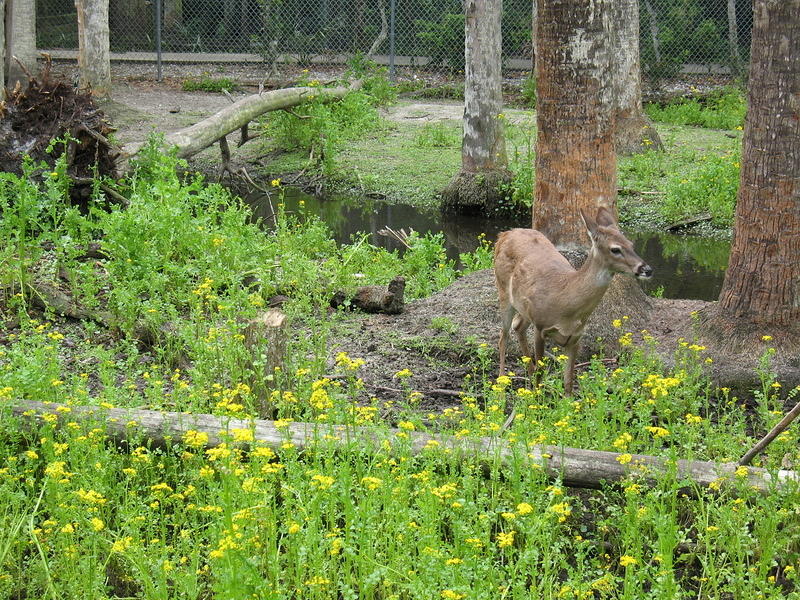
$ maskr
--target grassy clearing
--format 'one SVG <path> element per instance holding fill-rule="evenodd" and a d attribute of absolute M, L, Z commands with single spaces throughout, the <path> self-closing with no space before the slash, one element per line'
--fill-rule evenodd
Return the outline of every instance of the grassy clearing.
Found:
<path fill-rule="evenodd" d="M 380 195 L 393 202 L 401 202 L 423 207 L 438 207 L 438 195 L 460 168 L 461 120 L 446 116 L 427 122 L 413 118 L 387 121 L 380 118 L 375 107 L 390 104 L 395 98 L 381 85 L 378 98 L 365 91 L 349 97 L 339 104 L 312 104 L 298 115 L 280 113 L 269 118 L 267 149 L 278 152 L 270 166 L 271 172 L 282 172 L 319 169 L 340 189 Z M 649 106 L 648 110 L 665 144 L 666 152 L 651 152 L 619 158 L 619 182 L 624 196 L 620 204 L 623 220 L 653 227 L 707 214 L 711 216 L 714 227 L 724 231 L 732 224 L 738 181 L 744 99 L 737 90 L 726 90 L 709 98 L 684 100 L 665 107 Z M 512 111 L 514 116 L 503 115 L 507 120 L 507 149 L 514 182 L 506 189 L 507 212 L 514 214 L 529 210 L 533 196 L 535 137 L 535 126 L 532 111 Z M 420 117 L 430 117 L 429 111 L 421 110 Z"/>
<path fill-rule="evenodd" d="M 5 414 L 0 421 L 0 597 L 73 598 L 448 598 L 798 598 L 800 534 L 796 512 L 800 491 L 792 485 L 763 496 L 745 488 L 742 476 L 687 495 L 685 482 L 672 475 L 650 482 L 631 460 L 636 452 L 683 459 L 734 460 L 780 418 L 781 390 L 771 374 L 769 338 L 762 341 L 761 386 L 747 399 L 710 386 L 702 369 L 713 357 L 687 339 L 676 348 L 675 366 L 666 370 L 647 349 L 635 349 L 624 319 L 614 324 L 625 351 L 613 371 L 597 359 L 579 376 L 580 394 L 570 399 L 561 394 L 562 355 L 548 360 L 550 371 L 538 388 L 525 379 L 493 378 L 495 350 L 482 343 L 472 348 L 465 394 L 443 411 L 421 414 L 404 365 L 397 364 L 397 386 L 405 390 L 402 401 L 388 403 L 364 390 L 365 366 L 357 355 L 328 357 L 332 322 L 348 321 L 347 313 L 326 311 L 331 292 L 368 282 L 383 283 L 398 272 L 407 275 L 411 297 L 432 293 L 459 275 L 435 237 L 417 238 L 404 258 L 371 246 L 366 238 L 338 248 L 320 221 L 282 212 L 274 230 L 253 225 L 244 206 L 221 188 L 175 176 L 175 161 L 151 146 L 120 190 L 131 199 L 128 208 L 92 206 L 87 214 L 66 206 L 63 169 L 44 174 L 31 164 L 26 177 L 0 176 L 0 257 L 4 314 L 15 317 L 0 332 L 0 408 L 23 398 L 65 404 L 60 421 L 45 417 L 30 431 Z M 276 451 L 253 444 L 250 429 L 230 430 L 224 444 L 206 449 L 202 433 L 156 448 L 132 431 L 126 445 L 108 440 L 101 422 L 77 422 L 70 419 L 69 404 L 150 408 L 248 418 L 268 413 L 282 423 L 292 420 L 397 429 L 391 444 L 375 454 L 335 450 L 324 440 L 302 454 L 288 442 Z M 538 442 L 615 451 L 632 472 L 624 484 L 583 493 L 549 480 L 526 460 L 527 446 Z M 458 460 L 431 444 L 419 458 L 406 448 L 408 431 L 442 431 L 466 438 L 497 435 L 511 404 L 519 416 L 504 436 L 519 448 L 519 460 L 502 469 Z M 291 297 L 285 308 L 299 334 L 290 338 L 284 365 L 264 377 L 262 357 L 268 347 L 246 347 L 242 327 L 277 291 Z M 58 283 L 83 305 L 112 314 L 113 327 L 67 321 L 34 309 L 31 284 L 41 278 Z M 758 464 L 773 470 L 798 460 L 798 433 L 782 433 Z M 473 269 L 487 266 L 491 250 L 485 246 L 464 260 Z M 105 256 L 85 260 L 86 243 L 99 242 Z M 444 314 L 434 324 L 443 333 L 458 325 Z M 148 345 L 136 339 L 144 323 L 153 334 Z"/>

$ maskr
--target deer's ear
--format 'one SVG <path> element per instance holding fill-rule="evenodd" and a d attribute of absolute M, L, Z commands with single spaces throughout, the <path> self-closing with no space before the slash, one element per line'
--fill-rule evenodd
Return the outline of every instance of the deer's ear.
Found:
<path fill-rule="evenodd" d="M 610 210 L 604 206 L 600 206 L 597 211 L 596 220 L 597 224 L 604 227 L 615 226 L 616 224 L 616 220 L 614 216 Z"/>
<path fill-rule="evenodd" d="M 584 209 L 580 208 L 580 214 L 588 233 L 591 240 L 594 243 L 597 233 L 597 229 L 598 225 L 596 221 L 589 216 Z"/>

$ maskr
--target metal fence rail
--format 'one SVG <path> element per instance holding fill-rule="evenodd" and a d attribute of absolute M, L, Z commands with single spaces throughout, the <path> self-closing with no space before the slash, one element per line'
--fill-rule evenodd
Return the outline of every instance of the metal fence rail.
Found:
<path fill-rule="evenodd" d="M 371 55 L 381 62 L 395 62 L 421 71 L 455 73 L 463 70 L 464 17 L 461 0 L 110 0 L 111 50 L 117 52 L 134 51 L 156 53 L 157 36 L 164 53 L 234 53 L 248 55 L 251 60 L 262 60 L 268 68 L 282 62 L 306 67 L 314 63 L 340 63 L 357 54 Z M 640 0 L 640 44 L 643 75 L 657 79 L 672 77 L 682 71 L 740 74 L 749 54 L 752 9 L 750 0 Z M 504 68 L 509 69 L 530 69 L 532 53 L 531 32 L 532 0 L 505 0 L 502 24 Z M 40 49 L 75 49 L 78 41 L 74 0 L 37 0 L 37 39 Z"/>

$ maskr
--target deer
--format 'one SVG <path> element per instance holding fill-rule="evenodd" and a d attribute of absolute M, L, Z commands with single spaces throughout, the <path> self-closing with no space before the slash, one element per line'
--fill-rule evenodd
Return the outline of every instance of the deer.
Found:
<path fill-rule="evenodd" d="M 506 354 L 509 332 L 512 326 L 518 336 L 523 355 L 532 359 L 527 365 L 528 376 L 537 370 L 536 384 L 540 377 L 539 366 L 544 354 L 545 339 L 549 338 L 562 348 L 567 357 L 563 379 L 565 396 L 571 396 L 574 385 L 575 359 L 586 323 L 607 290 L 615 273 L 629 274 L 641 279 L 651 279 L 654 270 L 635 253 L 632 242 L 619 230 L 614 214 L 605 207 L 600 207 L 593 219 L 583 208 L 580 212 L 592 245 L 583 264 L 577 271 L 542 232 L 532 229 L 516 228 L 499 234 L 494 251 L 494 267 L 501 319 L 501 331 L 499 343 L 499 373 L 504 376 Z M 526 331 L 532 324 L 534 328 L 534 355 L 530 354 Z M 505 423 L 510 423 L 514 417 L 514 412 Z"/>

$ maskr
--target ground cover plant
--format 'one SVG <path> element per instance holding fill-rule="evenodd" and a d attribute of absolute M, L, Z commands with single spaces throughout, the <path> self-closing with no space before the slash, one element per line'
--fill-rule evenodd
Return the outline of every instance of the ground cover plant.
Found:
<path fill-rule="evenodd" d="M 465 393 L 439 412 L 419 411 L 419 394 L 408 385 L 410 370 L 398 363 L 396 377 L 403 399 L 389 401 L 363 387 L 364 365 L 357 354 L 328 356 L 333 323 L 352 319 L 348 311 L 328 309 L 332 292 L 405 274 L 410 298 L 428 295 L 460 274 L 435 236 L 417 236 L 404 256 L 373 247 L 366 236 L 338 247 L 320 220 L 281 209 L 281 182 L 273 181 L 276 223 L 256 224 L 243 204 L 221 187 L 176 175 L 176 161 L 152 142 L 120 189 L 128 206 L 106 206 L 98 194 L 85 213 L 68 205 L 62 166 L 46 171 L 30 163 L 24 176 L 0 176 L 0 262 L 4 322 L 0 334 L 0 597 L 84 598 L 645 598 L 798 598 L 797 571 L 800 566 L 799 492 L 793 483 L 763 494 L 746 487 L 746 467 L 731 479 L 700 490 L 672 473 L 652 481 L 634 467 L 624 484 L 592 491 L 569 489 L 528 458 L 529 445 L 544 443 L 618 452 L 618 462 L 635 466 L 635 453 L 721 461 L 734 460 L 781 417 L 784 391 L 770 373 L 770 339 L 762 339 L 761 386 L 746 398 L 709 385 L 702 368 L 714 359 L 690 339 L 677 345 L 674 365 L 666 369 L 645 346 L 638 348 L 624 318 L 613 324 L 623 350 L 614 366 L 595 358 L 579 376 L 580 393 L 571 399 L 562 396 L 560 368 L 565 358 L 555 348 L 540 386 L 520 376 L 494 378 L 494 349 L 478 341 L 470 348 Z M 374 427 L 392 440 L 373 453 L 325 438 L 303 453 L 289 442 L 273 448 L 254 442 L 251 428 L 229 429 L 222 444 L 207 448 L 205 434 L 191 431 L 184 439 L 153 446 L 131 423 L 128 440 L 111 440 L 104 430 L 102 408 L 110 406 L 210 413 L 223 417 L 271 417 L 282 427 L 290 421 Z M 407 436 L 412 431 L 444 432 L 463 438 L 502 436 L 520 451 L 508 464 L 463 461 L 432 443 L 418 456 L 412 455 Z M 265 346 L 247 347 L 243 325 L 279 293 L 288 298 L 283 307 L 293 324 L 283 363 L 264 374 Z M 37 307 L 41 281 L 55 283 L 97 318 L 66 319 Z M 5 407 L 25 399 L 61 403 L 60 417 L 43 417 L 30 426 L 9 416 Z M 772 470 L 797 463 L 797 432 L 783 433 L 757 463 Z M 462 257 L 463 270 L 488 267 L 492 249 L 484 242 L 476 253 Z M 96 405 L 97 420 L 73 419 L 70 404 Z M 506 431 L 501 427 L 512 404 L 518 416 Z M 443 314 L 435 326 L 445 331 L 457 325 Z M 100 253 L 86 259 L 88 245 L 99 244 Z"/>

